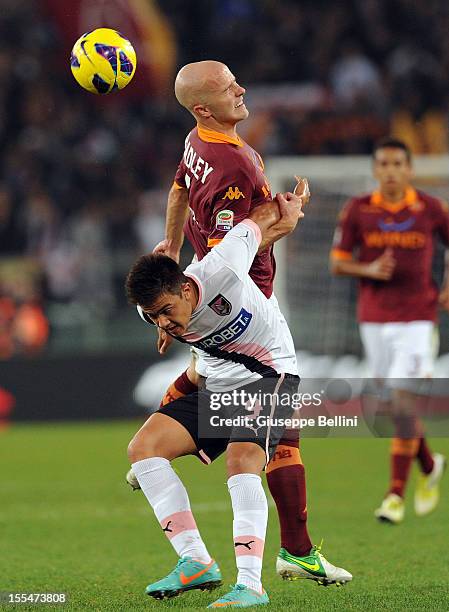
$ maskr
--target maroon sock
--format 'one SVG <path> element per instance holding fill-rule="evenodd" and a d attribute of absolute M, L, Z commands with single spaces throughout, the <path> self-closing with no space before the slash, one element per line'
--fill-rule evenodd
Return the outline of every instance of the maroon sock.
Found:
<path fill-rule="evenodd" d="M 416 454 L 418 443 L 418 439 L 409 439 L 393 438 L 391 452 L 391 476 L 389 492 L 404 497 L 406 485 L 409 477 L 411 465 Z"/>
<path fill-rule="evenodd" d="M 307 529 L 307 515 L 305 471 L 297 444 L 287 439 L 282 439 L 279 444 L 275 453 L 266 470 L 267 482 L 271 493 L 276 504 L 279 519 L 281 536 L 281 547 L 286 549 L 291 554 L 298 556 L 304 556 L 309 554 L 312 544 Z"/>
<path fill-rule="evenodd" d="M 191 382 L 187 375 L 186 370 L 170 385 L 160 403 L 160 407 L 162 407 L 176 399 L 197 391 L 198 389 L 197 385 Z"/>
<path fill-rule="evenodd" d="M 430 450 L 425 439 L 426 438 L 419 438 L 419 445 L 416 457 L 422 472 L 425 474 L 429 474 L 433 469 L 434 465 L 434 461 Z"/>

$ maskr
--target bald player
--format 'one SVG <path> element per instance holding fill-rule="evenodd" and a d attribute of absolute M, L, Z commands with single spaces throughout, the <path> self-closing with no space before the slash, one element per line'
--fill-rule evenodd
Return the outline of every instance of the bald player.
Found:
<path fill-rule="evenodd" d="M 186 65 L 178 73 L 175 84 L 175 93 L 178 100 L 195 118 L 196 126 L 186 137 L 184 151 L 169 194 L 166 218 L 166 237 L 154 250 L 178 261 L 184 235 L 189 239 L 199 261 L 258 206 L 273 201 L 262 158 L 237 133 L 237 123 L 247 118 L 249 114 L 244 102 L 245 91 L 227 66 L 217 61 L 203 61 Z M 298 431 L 287 431 L 281 439 L 275 453 L 266 470 L 268 486 L 277 506 L 281 530 L 281 548 L 277 561 L 277 572 L 284 577 L 310 578 L 319 582 L 323 580 L 323 567 L 317 568 L 309 557 L 313 547 L 307 529 L 307 519 L 305 474 L 298 446 Z M 265 296 L 279 309 L 273 291 L 275 265 L 272 244 L 286 234 L 279 223 L 266 231 L 249 272 L 250 276 Z M 198 360 L 171 385 L 161 405 L 196 391 L 199 377 L 208 375 L 202 355 L 198 350 Z M 307 182 L 298 181 L 294 194 L 307 200 L 309 196 Z M 227 304 L 218 297 L 209 307 L 215 312 L 227 314 Z M 161 331 L 157 346 L 162 354 L 166 351 L 171 339 Z M 324 582 L 337 582 L 334 577 L 324 575 Z"/>

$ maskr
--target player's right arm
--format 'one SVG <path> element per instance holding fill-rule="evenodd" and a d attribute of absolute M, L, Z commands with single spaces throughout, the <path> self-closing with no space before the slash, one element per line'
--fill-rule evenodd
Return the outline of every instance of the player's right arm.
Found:
<path fill-rule="evenodd" d="M 333 275 L 343 275 L 362 278 L 369 278 L 375 280 L 388 281 L 392 278 L 396 264 L 392 249 L 388 248 L 377 258 L 370 262 L 362 262 L 354 259 L 353 254 L 354 249 L 358 246 L 359 238 L 357 219 L 354 201 L 350 201 L 345 207 L 340 215 L 338 224 L 335 233 L 333 247 L 330 254 L 330 270 Z"/>
<path fill-rule="evenodd" d="M 165 239 L 156 246 L 153 252 L 164 254 L 170 257 L 179 263 L 179 257 L 184 238 L 183 228 L 189 212 L 189 205 L 188 192 L 187 188 L 180 185 L 175 181 L 169 192 L 166 213 L 166 220 Z"/>
<path fill-rule="evenodd" d="M 189 205 L 188 192 L 187 188 L 182 186 L 175 182 L 169 192 L 168 199 L 166 217 L 166 238 L 168 246 L 168 250 L 167 255 L 179 262 L 179 254 L 183 243 L 184 237 L 183 228 L 189 212 Z"/>
<path fill-rule="evenodd" d="M 348 259 L 342 259 L 331 254 L 330 267 L 332 274 L 337 275 L 344 275 L 348 276 L 370 278 L 370 279 L 387 281 L 391 279 L 395 268 L 396 262 L 391 248 L 387 248 L 378 258 L 371 262 L 360 262 L 352 258 Z"/>
<path fill-rule="evenodd" d="M 180 253 L 184 238 L 183 228 L 189 212 L 189 205 L 188 192 L 187 188 L 182 186 L 174 180 L 173 187 L 169 190 L 166 214 L 166 222 L 165 239 L 156 245 L 152 252 L 166 255 L 179 263 Z M 160 354 L 165 354 L 174 339 L 159 328 L 158 329 L 157 349 Z"/>

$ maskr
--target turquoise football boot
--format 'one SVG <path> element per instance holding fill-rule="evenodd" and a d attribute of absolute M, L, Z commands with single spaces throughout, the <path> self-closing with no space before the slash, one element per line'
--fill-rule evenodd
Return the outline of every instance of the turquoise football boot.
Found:
<path fill-rule="evenodd" d="M 208 608 L 213 608 L 236 607 L 242 608 L 259 605 L 266 605 L 270 602 L 266 592 L 260 593 L 242 584 L 237 584 L 232 587 L 231 591 L 209 605 Z"/>
<path fill-rule="evenodd" d="M 156 599 L 162 599 L 174 597 L 187 591 L 195 589 L 206 590 L 212 590 L 220 586 L 222 583 L 220 570 L 217 564 L 213 559 L 207 564 L 201 562 L 190 557 L 182 557 L 178 562 L 173 571 L 164 578 L 146 587 L 146 593 Z"/>

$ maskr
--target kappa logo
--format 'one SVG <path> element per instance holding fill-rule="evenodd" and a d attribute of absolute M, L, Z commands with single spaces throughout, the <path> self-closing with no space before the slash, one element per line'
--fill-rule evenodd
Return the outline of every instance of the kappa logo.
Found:
<path fill-rule="evenodd" d="M 230 314 L 232 309 L 232 304 L 221 294 L 219 294 L 210 301 L 208 305 L 217 315 L 222 316 L 226 316 Z"/>
<path fill-rule="evenodd" d="M 230 210 L 222 210 L 217 213 L 216 222 L 216 229 L 223 231 L 228 231 L 232 229 L 234 224 L 234 212 Z"/>
<path fill-rule="evenodd" d="M 225 195 L 222 199 L 224 200 L 229 199 L 230 201 L 237 200 L 241 198 L 245 198 L 244 194 L 240 191 L 238 187 L 229 187 Z"/>

